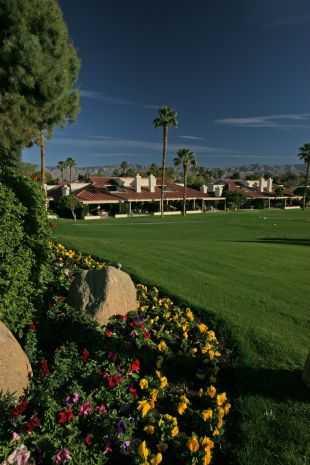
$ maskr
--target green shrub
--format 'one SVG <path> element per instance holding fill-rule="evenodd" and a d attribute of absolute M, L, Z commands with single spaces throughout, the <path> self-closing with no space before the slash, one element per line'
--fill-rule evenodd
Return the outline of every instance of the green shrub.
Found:
<path fill-rule="evenodd" d="M 48 245 L 49 232 L 46 212 L 43 200 L 43 196 L 38 186 L 30 180 L 21 176 L 10 176 L 0 181 L 0 319 L 19 337 L 23 336 L 25 327 L 32 322 L 34 310 L 34 304 L 41 300 L 47 284 L 51 280 L 50 263 L 50 249 Z"/>
<path fill-rule="evenodd" d="M 31 284 L 31 274 L 34 261 L 34 255 L 30 248 L 25 246 L 25 235 L 23 226 L 26 210 L 17 199 L 13 192 L 0 183 L 0 319 L 5 322 L 11 330 L 19 334 L 25 326 L 31 322 L 32 316 L 32 305 L 30 304 L 33 294 L 33 288 Z"/>
<path fill-rule="evenodd" d="M 63 218 L 84 219 L 85 215 L 87 214 L 88 208 L 83 205 L 74 195 L 70 194 L 70 195 L 62 197 L 59 201 L 56 207 L 56 211 L 59 215 L 59 216 Z"/>

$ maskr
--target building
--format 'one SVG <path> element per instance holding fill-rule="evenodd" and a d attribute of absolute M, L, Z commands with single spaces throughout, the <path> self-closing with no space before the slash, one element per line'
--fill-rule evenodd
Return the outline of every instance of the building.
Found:
<path fill-rule="evenodd" d="M 55 203 L 62 196 L 66 196 L 71 192 L 83 205 L 87 205 L 91 215 L 99 216 L 109 214 L 117 217 L 135 214 L 158 214 L 160 210 L 161 188 L 157 178 L 151 174 L 145 178 L 138 174 L 134 177 L 117 177 L 91 176 L 89 183 L 72 183 L 71 186 L 67 185 L 47 186 L 48 198 L 51 209 Z M 202 186 L 201 190 L 186 188 L 187 208 L 188 212 L 200 212 L 212 209 L 225 209 L 225 198 L 220 196 L 210 195 L 206 186 Z M 180 214 L 182 210 L 182 205 L 184 193 L 184 186 L 168 180 L 164 188 L 164 209 L 166 214 Z"/>
<path fill-rule="evenodd" d="M 208 186 L 208 191 L 214 192 L 217 195 L 226 195 L 233 192 L 240 192 L 246 197 L 247 201 L 243 208 L 273 208 L 271 207 L 280 208 L 288 208 L 299 207 L 303 196 L 296 195 L 288 189 L 282 189 L 281 195 L 276 194 L 276 188 L 282 186 L 274 186 L 273 179 L 270 177 L 266 179 L 261 177 L 257 180 L 227 179 L 220 180 Z"/>

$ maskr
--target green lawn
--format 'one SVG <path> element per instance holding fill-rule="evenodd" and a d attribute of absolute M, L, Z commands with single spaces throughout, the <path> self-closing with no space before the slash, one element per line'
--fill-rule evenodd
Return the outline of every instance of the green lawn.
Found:
<path fill-rule="evenodd" d="M 231 463 L 246 465 L 310 465 L 310 394 L 300 382 L 300 372 L 310 347 L 310 212 L 296 211 L 262 210 L 258 211 L 225 214 L 193 215 L 185 218 L 173 217 L 161 219 L 148 217 L 120 220 L 107 220 L 93 223 L 64 221 L 59 222 L 56 232 L 58 240 L 78 249 L 122 264 L 124 268 L 145 281 L 154 283 L 170 293 L 212 313 L 219 319 L 225 320 L 240 348 L 241 357 L 231 373 L 232 383 L 236 382 L 239 390 L 235 408 L 238 412 L 240 429 L 234 432 L 232 438 L 234 446 L 230 454 Z"/>

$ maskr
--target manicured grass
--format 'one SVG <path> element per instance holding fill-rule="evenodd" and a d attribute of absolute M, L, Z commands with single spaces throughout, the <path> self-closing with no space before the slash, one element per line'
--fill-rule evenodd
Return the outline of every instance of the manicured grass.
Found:
<path fill-rule="evenodd" d="M 238 410 L 240 428 L 233 437 L 234 446 L 230 456 L 231 463 L 246 465 L 306 465 L 310 464 L 310 392 L 305 389 L 300 380 L 300 372 L 310 347 L 310 212 L 270 210 L 224 214 L 194 215 L 185 218 L 173 217 L 161 219 L 148 217 L 120 220 L 107 220 L 93 223 L 64 221 L 59 222 L 56 233 L 59 240 L 82 251 L 116 262 L 122 263 L 125 269 L 137 276 L 142 280 L 154 283 L 170 293 L 212 313 L 226 322 L 239 346 L 241 355 L 231 374 L 232 384 L 236 382 L 238 387 L 238 401 L 234 407 Z"/>

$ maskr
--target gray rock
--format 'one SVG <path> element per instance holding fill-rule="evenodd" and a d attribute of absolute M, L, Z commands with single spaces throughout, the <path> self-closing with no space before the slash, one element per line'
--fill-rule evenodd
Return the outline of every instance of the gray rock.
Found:
<path fill-rule="evenodd" d="M 105 269 L 99 270 L 86 270 L 79 273 L 74 280 L 69 290 L 68 301 L 72 306 L 81 311 L 84 311 L 91 315 L 100 325 L 105 325 L 110 317 L 117 314 L 124 315 L 133 310 L 137 309 L 138 305 L 135 286 L 128 274 L 116 268 L 110 266 Z"/>
<path fill-rule="evenodd" d="M 28 358 L 18 342 L 8 328 L 0 321 L 0 392 L 7 394 L 14 394 L 19 397 L 23 395 L 29 384 L 29 380 L 32 374 L 31 366 Z"/>

